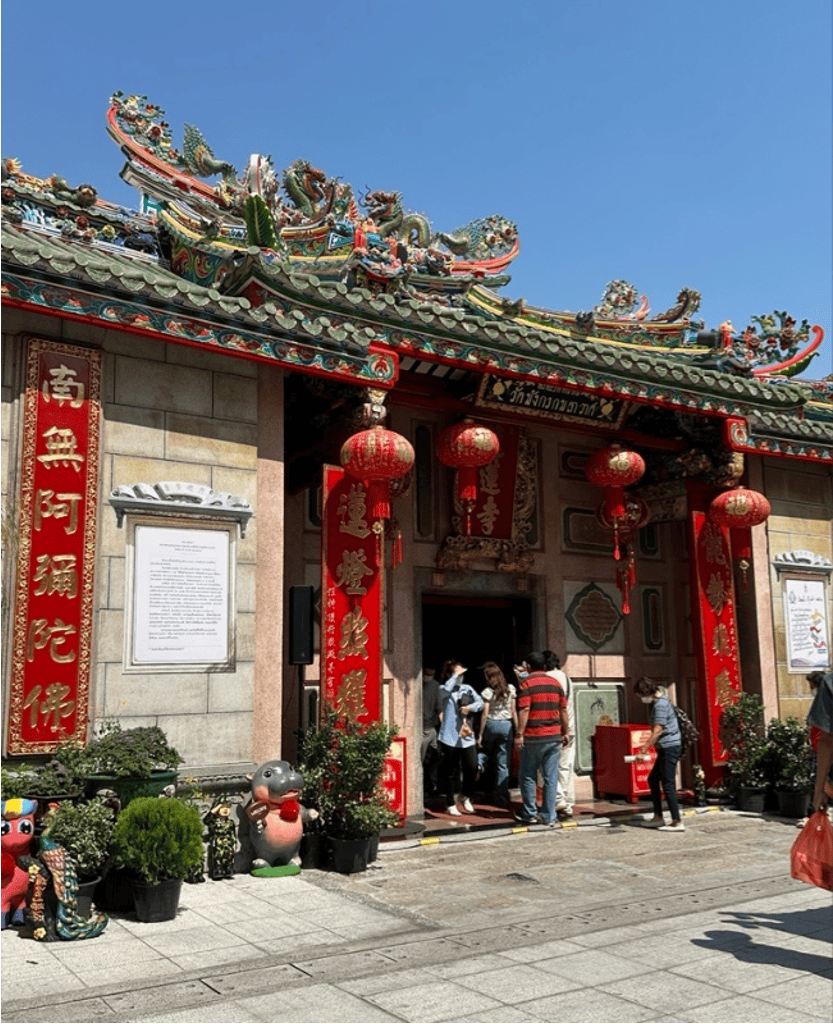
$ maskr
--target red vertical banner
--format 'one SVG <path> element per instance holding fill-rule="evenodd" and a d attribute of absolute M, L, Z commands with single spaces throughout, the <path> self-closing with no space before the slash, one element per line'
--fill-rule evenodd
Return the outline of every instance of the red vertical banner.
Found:
<path fill-rule="evenodd" d="M 361 482 L 347 475 L 342 468 L 328 465 L 323 470 L 322 506 L 321 701 L 366 723 L 380 720 L 382 713 L 382 668 L 383 654 L 382 631 L 384 568 L 377 559 L 378 536 L 369 517 L 366 489 Z"/>
<path fill-rule="evenodd" d="M 399 815 L 400 824 L 404 823 L 407 815 L 407 742 L 406 737 L 398 736 L 393 738 L 388 754 L 385 759 L 382 784 L 385 791 L 390 809 Z"/>
<path fill-rule="evenodd" d="M 720 768 L 728 759 L 720 738 L 720 724 L 723 708 L 736 702 L 741 686 L 736 620 L 736 611 L 730 547 L 728 530 L 710 521 L 704 512 L 691 512 L 692 577 L 696 580 L 696 598 L 692 603 L 700 679 L 698 683 L 701 739 L 701 759 L 708 785 L 712 785 L 720 779 Z"/>
<path fill-rule="evenodd" d="M 23 431 L 17 572 L 8 741 L 9 753 L 49 752 L 72 737 L 86 738 L 90 676 L 100 432 L 101 357 L 97 351 L 36 339 L 29 342 Z"/>
<path fill-rule="evenodd" d="M 476 502 L 472 511 L 470 527 L 471 536 L 511 540 L 513 536 L 515 491 L 518 466 L 519 428 L 502 424 L 489 424 L 500 440 L 500 451 L 494 460 L 478 470 L 477 481 L 478 488 Z"/>

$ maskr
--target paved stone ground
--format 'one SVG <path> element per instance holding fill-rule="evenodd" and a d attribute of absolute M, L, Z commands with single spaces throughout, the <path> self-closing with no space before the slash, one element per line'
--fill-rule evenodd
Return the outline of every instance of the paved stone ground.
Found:
<path fill-rule="evenodd" d="M 3 932 L 3 1022 L 76 1021 L 196 1022 L 549 1021 L 829 1022 L 833 1016 L 830 955 L 833 916 L 830 894 L 789 879 L 788 853 L 797 831 L 788 822 L 724 813 L 687 815 L 684 835 L 660 833 L 640 827 L 638 817 L 621 824 L 446 837 L 436 844 L 384 846 L 376 867 L 353 877 L 313 871 L 287 880 L 238 877 L 233 881 L 185 887 L 181 912 L 175 922 L 150 925 L 119 917 L 96 941 L 42 945 Z"/>

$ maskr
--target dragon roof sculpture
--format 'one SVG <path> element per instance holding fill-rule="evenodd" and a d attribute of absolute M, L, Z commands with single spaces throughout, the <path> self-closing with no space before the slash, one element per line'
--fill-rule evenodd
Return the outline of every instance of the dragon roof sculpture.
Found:
<path fill-rule="evenodd" d="M 740 444 L 746 450 L 833 461 L 833 381 L 790 380 L 818 353 L 823 331 L 782 311 L 754 317 L 740 333 L 727 321 L 710 331 L 696 318 L 700 293 L 683 287 L 671 307 L 652 316 L 647 297 L 625 279 L 610 281 L 597 307 L 585 312 L 553 311 L 499 295 L 519 246 L 516 226 L 501 216 L 485 217 L 449 232 L 434 230 L 425 216 L 407 211 L 400 192 L 368 189 L 360 193 L 301 159 L 277 172 L 270 158 L 253 154 L 240 175 L 230 162 L 217 158 L 199 130 L 187 124 L 181 151 L 176 148 L 162 109 L 141 97 L 114 95 L 107 117 L 108 130 L 128 159 L 121 175 L 151 200 L 142 213 L 105 201 L 89 183 L 74 187 L 58 175 L 45 179 L 26 174 L 14 158 L 1 161 L 5 305 L 50 311 L 161 338 L 225 350 L 336 380 L 394 387 L 400 365 L 425 361 L 616 396 L 628 401 L 718 417 L 752 417 Z"/>

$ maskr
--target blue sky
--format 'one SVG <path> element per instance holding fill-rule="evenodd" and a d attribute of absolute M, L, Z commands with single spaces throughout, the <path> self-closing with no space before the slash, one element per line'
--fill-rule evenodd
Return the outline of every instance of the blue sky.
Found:
<path fill-rule="evenodd" d="M 683 285 L 703 293 L 700 315 L 712 328 L 728 317 L 739 330 L 755 315 L 784 309 L 825 329 L 824 349 L 804 376 L 820 378 L 833 370 L 831 295 L 831 6 L 829 0 L 636 0 L 422 1 L 248 5 L 214 1 L 188 5 L 150 0 L 139 6 L 47 3 L 34 6 L 6 3 L 2 15 L 2 154 L 20 159 L 26 172 L 91 182 L 104 197 L 133 206 L 137 195 L 117 177 L 124 161 L 104 130 L 109 97 L 114 90 L 146 95 L 165 109 L 178 145 L 184 121 L 200 127 L 216 154 L 242 170 L 250 152 L 270 153 L 279 169 L 301 156 L 359 189 L 399 189 L 406 207 L 426 214 L 435 228 L 448 231 L 475 217 L 501 213 L 519 226 L 521 249 L 504 295 L 554 309 L 587 310 L 597 304 L 608 281 L 624 277 L 648 296 L 653 314 L 669 308 Z"/>

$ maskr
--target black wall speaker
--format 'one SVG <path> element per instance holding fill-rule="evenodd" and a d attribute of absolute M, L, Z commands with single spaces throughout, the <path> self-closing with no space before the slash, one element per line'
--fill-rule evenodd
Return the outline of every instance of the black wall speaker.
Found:
<path fill-rule="evenodd" d="M 313 662 L 313 612 L 314 590 L 313 586 L 291 586 L 289 590 L 289 663 L 295 665 L 307 665 Z"/>

